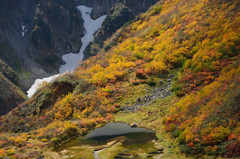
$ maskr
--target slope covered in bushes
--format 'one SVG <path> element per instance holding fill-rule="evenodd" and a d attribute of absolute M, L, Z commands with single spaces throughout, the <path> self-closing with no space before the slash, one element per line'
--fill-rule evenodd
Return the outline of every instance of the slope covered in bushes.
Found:
<path fill-rule="evenodd" d="M 68 137 L 73 132 L 85 133 L 96 125 L 113 119 L 113 114 L 121 110 L 123 105 L 131 98 L 132 106 L 137 105 L 138 99 L 155 89 L 169 84 L 168 79 L 173 73 L 174 77 L 171 89 L 173 93 L 164 104 L 156 103 L 161 108 L 166 109 L 165 113 L 160 115 L 165 116 L 160 124 L 165 125 L 165 128 L 156 131 L 165 131 L 179 142 L 179 149 L 189 155 L 221 155 L 225 157 L 239 157 L 239 141 L 240 133 L 239 128 L 240 118 L 239 91 L 240 67 L 239 63 L 240 43 L 240 15 L 239 10 L 240 2 L 236 0 L 229 1 L 225 0 L 166 0 L 152 7 L 149 11 L 120 29 L 109 39 L 105 43 L 102 54 L 89 58 L 72 74 L 61 78 L 57 81 L 43 87 L 31 99 L 0 119 L 1 131 L 23 132 L 27 131 L 34 132 L 29 137 L 46 141 L 55 145 Z M 6 138 L 2 138 L 2 148 L 12 142 Z M 143 103 L 146 108 L 141 111 L 148 110 L 148 103 Z"/>

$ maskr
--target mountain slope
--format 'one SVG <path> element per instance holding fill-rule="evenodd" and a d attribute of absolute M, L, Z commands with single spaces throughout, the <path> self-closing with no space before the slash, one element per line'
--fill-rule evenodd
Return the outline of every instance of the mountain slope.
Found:
<path fill-rule="evenodd" d="M 20 88 L 16 86 L 19 85 L 19 78 L 16 72 L 15 72 L 6 64 L 2 61 L 0 59 L 0 115 L 3 115 L 10 111 L 10 110 L 14 108 L 20 103 L 24 102 L 27 98 L 26 96 L 20 89 Z"/>
<path fill-rule="evenodd" d="M 123 1 L 116 1 L 116 4 L 111 8 L 107 14 L 107 16 L 102 26 L 95 35 L 94 38 L 88 46 L 84 52 L 84 59 L 86 59 L 99 53 L 100 53 L 103 48 L 104 41 L 106 40 L 115 32 L 126 23 L 138 16 L 146 11 L 152 6 L 158 2 L 157 0 L 125 0 Z M 96 7 L 93 4 L 93 16 L 95 15 L 96 16 L 98 10 L 97 9 L 95 10 Z M 94 2 L 98 4 L 97 6 L 100 5 L 98 0 Z M 106 12 L 106 9 L 102 11 Z"/>
<path fill-rule="evenodd" d="M 19 80 L 18 86 L 25 92 L 29 89 L 36 79 L 43 78 L 58 73 L 60 64 L 64 64 L 62 59 L 62 55 L 68 53 L 78 53 L 82 44 L 81 39 L 83 36 L 84 29 L 83 24 L 83 20 L 76 6 L 76 3 L 83 5 L 92 6 L 95 18 L 107 13 L 115 3 L 116 3 L 120 0 L 112 1 L 107 0 L 103 1 L 93 1 L 89 0 L 77 2 L 73 0 L 64 1 L 49 0 L 51 1 L 41 0 L 27 0 L 23 1 L 19 0 L 13 1 L 2 0 L 0 3 L 0 59 L 2 60 L 18 74 Z M 105 38 L 97 38 L 101 40 L 101 45 L 106 38 L 110 36 L 117 28 L 121 27 L 124 23 L 134 16 L 129 15 L 131 18 L 121 17 L 122 16 L 129 16 L 126 11 L 124 15 L 120 14 L 117 18 L 123 21 L 118 23 L 118 27 L 113 29 L 111 33 L 107 33 L 108 29 L 102 31 L 101 36 Z M 147 6 L 141 5 L 141 7 L 134 11 L 134 15 L 137 15 L 140 11 L 144 11 L 157 0 L 152 0 L 147 3 L 144 1 L 139 2 Z"/>
<path fill-rule="evenodd" d="M 240 153 L 239 146 L 239 138 L 240 134 L 239 127 L 240 120 L 239 115 L 240 107 L 239 103 L 240 55 L 240 14 L 238 9 L 240 5 L 238 0 L 229 1 L 225 0 L 191 0 L 165 0 L 163 4 L 158 3 L 143 15 L 119 30 L 109 39 L 104 43 L 109 50 L 87 60 L 72 74 L 67 75 L 48 85 L 44 85 L 32 98 L 1 118 L 0 123 L 3 135 L 1 144 L 5 152 L 7 145 L 15 145 L 16 154 L 20 155 L 20 150 L 23 145 L 28 146 L 30 141 L 25 137 L 20 146 L 16 140 L 12 140 L 11 136 L 16 136 L 16 134 L 5 135 L 7 131 L 14 132 L 33 132 L 25 135 L 32 139 L 45 141 L 55 146 L 71 136 L 78 134 L 83 134 L 101 123 L 112 121 L 119 121 L 136 122 L 155 130 L 160 138 L 166 141 L 159 141 L 167 150 L 164 155 L 174 157 L 179 153 L 175 150 L 176 145 L 180 151 L 199 158 L 205 155 L 219 155 L 223 157 L 239 157 Z M 173 139 L 163 138 L 170 135 Z M 170 86 L 172 93 L 168 93 Z M 27 155 L 26 151 L 21 155 Z"/>

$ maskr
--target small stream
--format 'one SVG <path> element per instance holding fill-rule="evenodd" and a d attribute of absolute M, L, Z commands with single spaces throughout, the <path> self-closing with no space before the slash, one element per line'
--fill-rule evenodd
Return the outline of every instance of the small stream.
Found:
<path fill-rule="evenodd" d="M 110 123 L 105 126 L 101 128 L 98 128 L 92 131 L 84 137 L 80 137 L 76 138 L 56 149 L 55 152 L 59 153 L 60 158 L 73 159 L 77 158 L 88 159 L 115 158 L 113 159 L 144 158 L 150 158 L 157 155 L 161 155 L 163 153 L 163 149 L 159 149 L 154 142 L 157 139 L 154 131 L 144 128 L 131 128 L 128 124 L 121 122 L 115 123 Z"/>

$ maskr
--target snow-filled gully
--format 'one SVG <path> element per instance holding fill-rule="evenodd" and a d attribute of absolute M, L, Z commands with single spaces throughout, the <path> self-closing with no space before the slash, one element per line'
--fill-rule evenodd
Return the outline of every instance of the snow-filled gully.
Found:
<path fill-rule="evenodd" d="M 67 63 L 65 64 L 60 66 L 59 70 L 59 74 L 58 74 L 48 77 L 41 79 L 37 79 L 31 87 L 27 92 L 27 96 L 30 98 L 32 97 L 41 84 L 41 83 L 45 81 L 49 83 L 50 82 L 67 72 L 71 72 L 72 71 L 78 66 L 80 60 L 81 61 L 83 58 L 83 53 L 86 48 L 93 38 L 94 33 L 99 29 L 103 22 L 106 16 L 107 15 L 102 16 L 95 20 L 91 19 L 91 17 L 90 15 L 93 9 L 88 7 L 81 5 L 77 7 L 80 12 L 81 12 L 83 20 L 84 20 L 84 25 L 83 23 L 85 30 L 84 35 L 81 39 L 82 43 L 81 49 L 80 49 L 79 53 L 75 54 L 71 53 L 64 55 L 63 55 L 62 59 Z"/>

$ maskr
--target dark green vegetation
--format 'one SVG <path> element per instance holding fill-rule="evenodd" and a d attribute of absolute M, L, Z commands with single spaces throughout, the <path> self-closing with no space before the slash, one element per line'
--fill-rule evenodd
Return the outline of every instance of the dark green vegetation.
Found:
<path fill-rule="evenodd" d="M 27 97 L 26 96 L 18 86 L 19 86 L 19 78 L 16 72 L 12 69 L 5 63 L 1 60 L 0 61 L 0 115 L 6 114 L 8 112 L 12 109 L 16 107 L 19 103 L 21 103 L 27 99 Z"/>

